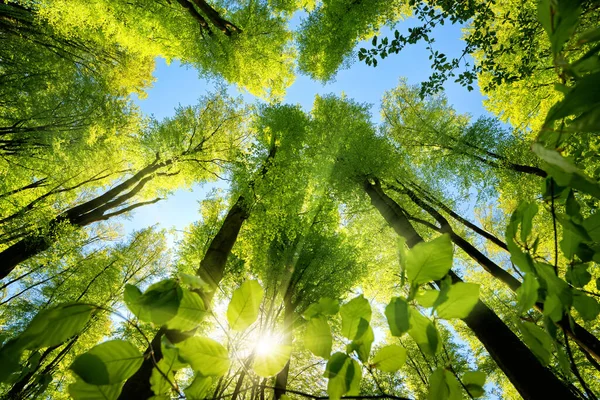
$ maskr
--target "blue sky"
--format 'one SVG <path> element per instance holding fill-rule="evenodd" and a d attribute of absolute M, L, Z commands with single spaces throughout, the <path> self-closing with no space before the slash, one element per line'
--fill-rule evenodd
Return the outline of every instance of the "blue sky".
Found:
<path fill-rule="evenodd" d="M 339 72 L 334 82 L 326 84 L 316 82 L 305 76 L 299 75 L 288 91 L 284 101 L 288 103 L 299 104 L 309 112 L 315 95 L 333 93 L 338 95 L 344 92 L 348 97 L 359 101 L 373 104 L 374 121 L 379 121 L 379 103 L 384 92 L 397 86 L 399 79 L 403 77 L 411 84 L 418 84 L 427 79 L 431 72 L 429 54 L 424 44 L 408 46 L 398 54 L 380 61 L 375 69 L 357 61 L 349 68 Z M 200 79 L 196 71 L 177 62 L 167 65 L 163 59 L 157 61 L 157 66 L 154 75 L 156 80 L 146 99 L 136 101 L 145 114 L 152 114 L 158 119 L 173 115 L 175 107 L 195 104 L 198 98 L 215 87 L 215 83 Z M 199 201 L 206 197 L 207 191 L 215 187 L 227 187 L 224 181 L 204 187 L 197 186 L 190 190 L 179 190 L 167 199 L 156 204 L 140 208 L 127 220 L 123 222 L 125 232 L 157 224 L 161 227 L 182 230 L 191 223 L 199 219 Z M 458 112 L 471 114 L 477 116 L 486 113 L 482 105 L 483 98 L 477 90 L 470 92 L 455 83 L 447 83 L 445 87 L 449 101 Z M 463 44 L 460 38 L 462 34 L 459 26 L 447 25 L 434 30 L 435 48 L 450 57 L 460 54 Z M 404 33 L 410 27 L 415 25 L 415 21 L 407 20 L 397 25 L 397 29 Z M 393 31 L 385 27 L 378 36 L 392 36 Z M 250 95 L 242 93 L 247 101 L 258 101 Z M 369 47 L 370 43 L 363 42 L 358 47 Z M 232 87 L 231 92 L 238 91 Z"/>

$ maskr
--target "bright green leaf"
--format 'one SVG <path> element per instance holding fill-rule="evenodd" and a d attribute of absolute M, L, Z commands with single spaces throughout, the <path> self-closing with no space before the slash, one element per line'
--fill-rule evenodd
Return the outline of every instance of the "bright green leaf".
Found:
<path fill-rule="evenodd" d="M 533 307 L 537 301 L 538 297 L 538 292 L 539 284 L 534 274 L 530 273 L 526 273 L 524 279 L 523 284 L 517 289 L 518 305 L 519 313 L 523 313 Z"/>
<path fill-rule="evenodd" d="M 187 400 L 202 400 L 207 398 L 208 393 L 212 386 L 213 380 L 210 376 L 204 377 L 206 376 L 197 375 L 194 379 L 191 385 L 184 389 L 184 392 Z"/>
<path fill-rule="evenodd" d="M 409 334 L 426 354 L 435 355 L 439 349 L 441 342 L 437 330 L 431 321 L 426 317 L 421 314 L 418 310 L 411 308 L 410 313 L 410 328 L 408 332 Z"/>
<path fill-rule="evenodd" d="M 256 280 L 250 280 L 243 283 L 239 288 L 235 290 L 227 310 L 227 317 L 230 327 L 234 330 L 240 331 L 245 329 L 257 320 L 259 314 L 259 310 L 264 294 L 264 290 Z"/>
<path fill-rule="evenodd" d="M 485 385 L 486 375 L 484 372 L 478 371 L 469 371 L 464 373 L 461 379 L 462 382 L 473 397 L 480 397 L 484 395 L 486 391 L 482 388 Z"/>
<path fill-rule="evenodd" d="M 289 360 L 291 353 L 291 346 L 283 345 L 275 343 L 269 350 L 263 353 L 258 351 L 254 358 L 253 369 L 256 374 L 262 377 L 270 377 L 275 375 L 281 371 Z"/>
<path fill-rule="evenodd" d="M 206 309 L 203 300 L 198 294 L 187 289 L 182 288 L 182 294 L 177 313 L 174 317 L 167 322 L 166 326 L 170 329 L 185 331 L 191 330 L 197 327 L 206 314 Z"/>
<path fill-rule="evenodd" d="M 541 361 L 543 365 L 548 365 L 551 355 L 553 339 L 543 329 L 532 323 L 527 321 L 519 322 L 518 326 L 523 336 L 525 342 L 537 358 Z"/>
<path fill-rule="evenodd" d="M 406 268 L 407 276 L 412 285 L 420 285 L 429 282 L 441 279 L 446 275 L 452 266 L 453 254 L 453 249 L 449 234 L 444 234 L 431 241 L 419 243 L 407 252 L 406 257 Z"/>
<path fill-rule="evenodd" d="M 407 353 L 406 349 L 398 345 L 392 344 L 379 349 L 373 358 L 371 362 L 373 367 L 385 372 L 395 372 L 401 368 L 404 364 L 406 360 Z"/>
<path fill-rule="evenodd" d="M 121 383 L 110 385 L 105 385 L 101 386 L 89 384 L 81 380 L 77 380 L 76 382 L 69 385 L 68 392 L 72 399 L 77 400 L 117 400 L 120 394 L 123 383 Z"/>
<path fill-rule="evenodd" d="M 78 356 L 70 367 L 84 382 L 95 385 L 109 385 L 125 381 L 137 371 L 143 362 L 143 357 L 137 348 L 127 341 L 119 340 L 111 340 L 95 346 L 87 352 Z"/>
<path fill-rule="evenodd" d="M 393 297 L 385 309 L 385 314 L 392 336 L 401 336 L 410 329 L 409 320 L 410 314 L 408 304 L 405 300 L 399 297 Z"/>
<path fill-rule="evenodd" d="M 436 308 L 437 315 L 441 318 L 447 319 L 456 318 L 466 318 L 470 313 L 479 300 L 479 284 L 459 282 L 451 286 L 447 293 L 447 300 L 445 301 Z"/>
<path fill-rule="evenodd" d="M 317 356 L 327 359 L 330 357 L 332 346 L 332 337 L 329 325 L 324 316 L 318 316 L 310 319 L 307 324 L 304 343 L 307 349 Z"/>
<path fill-rule="evenodd" d="M 193 370 L 204 376 L 220 376 L 226 373 L 230 365 L 230 360 L 228 354 L 227 349 L 217 342 L 211 339 L 204 337 L 199 337 L 195 336 L 176 344 L 176 347 L 179 348 L 181 358 L 189 363 Z"/>
<path fill-rule="evenodd" d="M 369 325 L 371 318 L 371 307 L 369 303 L 362 294 L 340 307 L 340 314 L 342 318 L 342 335 L 351 340 L 359 338 L 364 334 Z"/>

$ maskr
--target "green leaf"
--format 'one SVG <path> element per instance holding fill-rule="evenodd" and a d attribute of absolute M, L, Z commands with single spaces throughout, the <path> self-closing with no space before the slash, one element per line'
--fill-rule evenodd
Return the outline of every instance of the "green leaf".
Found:
<path fill-rule="evenodd" d="M 534 274 L 532 273 L 526 273 L 524 279 L 523 284 L 517 289 L 518 309 L 520 314 L 528 310 L 536 304 L 538 298 L 538 294 L 539 284 Z"/>
<path fill-rule="evenodd" d="M 478 371 L 469 371 L 464 373 L 461 380 L 467 389 L 470 395 L 476 398 L 484 395 L 486 391 L 482 388 L 485 385 L 486 375 L 484 372 Z"/>
<path fill-rule="evenodd" d="M 140 320 L 161 326 L 165 324 L 177 314 L 180 302 L 183 296 L 182 289 L 175 280 L 167 279 L 158 282 L 152 285 L 141 295 L 130 285 L 125 288 L 125 300 L 128 307 Z"/>
<path fill-rule="evenodd" d="M 583 320 L 588 321 L 594 321 L 600 312 L 600 307 L 596 299 L 586 295 L 582 292 L 578 291 L 574 291 L 573 301 L 573 305 Z"/>
<path fill-rule="evenodd" d="M 259 314 L 259 310 L 264 294 L 264 290 L 256 280 L 250 280 L 243 283 L 239 288 L 234 291 L 232 298 L 227 311 L 227 317 L 230 327 L 234 330 L 240 331 L 245 329 L 257 320 Z"/>
<path fill-rule="evenodd" d="M 431 241 L 419 243 L 407 252 L 406 257 L 406 268 L 407 276 L 412 285 L 415 286 L 425 283 L 441 279 L 446 275 L 452 266 L 453 254 L 453 249 L 449 234 L 444 234 Z"/>
<path fill-rule="evenodd" d="M 167 328 L 176 330 L 187 331 L 196 328 L 205 316 L 206 314 L 206 309 L 203 300 L 198 294 L 187 289 L 181 288 L 182 296 L 179 303 L 177 314 L 166 323 Z"/>
<path fill-rule="evenodd" d="M 545 263 L 536 262 L 535 267 L 540 285 L 543 288 L 547 290 L 548 294 L 557 296 L 560 301 L 565 308 L 569 308 L 572 301 L 571 290 L 567 283 L 561 279 L 557 277 L 554 271 L 554 267 Z"/>
<path fill-rule="evenodd" d="M 600 212 L 596 212 L 596 213 L 585 219 L 582 224 L 591 239 L 596 242 L 600 243 Z"/>
<path fill-rule="evenodd" d="M 406 360 L 407 353 L 406 349 L 398 345 L 393 344 L 380 348 L 371 361 L 371 365 L 375 368 L 385 372 L 395 372 L 403 366 Z"/>
<path fill-rule="evenodd" d="M 592 277 L 590 273 L 587 271 L 588 265 L 586 264 L 576 264 L 569 266 L 565 275 L 566 280 L 574 286 L 580 288 L 584 287 L 588 283 L 589 283 Z"/>
<path fill-rule="evenodd" d="M 328 297 L 324 297 L 319 300 L 318 304 L 320 305 L 321 311 L 324 315 L 333 315 L 338 313 L 340 308 L 338 300 L 329 298 Z"/>
<path fill-rule="evenodd" d="M 220 376 L 226 373 L 230 365 L 227 349 L 217 342 L 211 339 L 204 337 L 200 337 L 194 336 L 174 345 L 179 349 L 181 358 L 190 364 L 193 370 L 204 376 Z"/>
<path fill-rule="evenodd" d="M 150 380 L 151 388 L 156 396 L 166 396 L 170 398 L 173 389 L 171 384 L 175 382 L 175 372 L 187 365 L 179 360 L 179 349 L 165 346 L 163 342 L 161 349 L 163 356 L 158 362 L 157 367 L 153 367 Z M 158 367 L 162 373 L 156 368 Z M 169 381 L 164 376 L 165 374 Z"/>
<path fill-rule="evenodd" d="M 410 311 L 410 328 L 408 333 L 425 353 L 431 355 L 435 355 L 439 349 L 441 342 L 437 330 L 431 320 L 421 314 L 418 310 L 411 308 Z"/>
<path fill-rule="evenodd" d="M 533 227 L 533 219 L 538 211 L 538 206 L 534 203 L 526 203 L 521 209 L 520 217 L 521 215 L 521 228 L 520 237 L 522 243 L 527 243 L 529 235 L 530 235 Z"/>
<path fill-rule="evenodd" d="M 480 285 L 472 283 L 459 282 L 452 285 L 447 294 L 447 300 L 445 301 L 436 308 L 437 315 L 441 318 L 445 319 L 458 318 L 466 318 L 470 313 L 479 300 L 479 289 Z"/>
<path fill-rule="evenodd" d="M 311 304 L 306 310 L 303 315 L 304 318 L 308 320 L 313 317 L 320 315 L 332 315 L 336 314 L 339 310 L 339 301 L 329 298 L 325 297 L 322 298 L 316 303 Z"/>
<path fill-rule="evenodd" d="M 532 323 L 527 321 L 518 323 L 518 327 L 522 334 L 524 341 L 544 366 L 548 365 L 551 355 L 553 339 L 543 329 Z"/>
<path fill-rule="evenodd" d="M 560 186 L 567 186 L 589 194 L 600 199 L 600 185 L 588 177 L 564 157 L 554 150 L 547 149 L 538 143 L 534 143 L 531 148 L 536 154 L 546 162 L 544 169 Z M 591 86 L 589 90 L 594 90 Z"/>
<path fill-rule="evenodd" d="M 212 290 L 211 285 L 203 280 L 203 279 L 196 275 L 192 275 L 180 272 L 179 274 L 179 278 L 182 283 L 192 289 L 196 289 L 207 292 Z"/>
<path fill-rule="evenodd" d="M 289 360 L 292 350 L 291 346 L 274 343 L 267 353 L 257 353 L 254 359 L 253 365 L 253 369 L 256 374 L 262 377 L 270 377 L 275 375 L 281 371 Z"/>
<path fill-rule="evenodd" d="M 370 354 L 372 344 L 374 341 L 374 334 L 372 329 L 369 324 L 364 334 L 358 339 L 354 340 L 348 347 L 348 353 L 350 353 L 355 350 L 359 358 L 364 364 L 368 361 Z"/>
<path fill-rule="evenodd" d="M 432 374 L 429 379 L 429 385 L 428 400 L 462 400 L 462 395 L 458 382 L 452 373 L 442 368 L 437 368 Z"/>
<path fill-rule="evenodd" d="M 212 377 L 208 376 L 208 377 L 197 375 L 194 379 L 191 385 L 183 390 L 187 400 L 202 400 L 206 398 L 212 385 L 213 381 Z"/>
<path fill-rule="evenodd" d="M 392 336 L 401 336 L 410 329 L 409 320 L 410 316 L 408 302 L 399 297 L 393 297 L 389 304 L 385 307 L 385 314 Z"/>
<path fill-rule="evenodd" d="M 342 327 L 341 331 L 342 335 L 351 340 L 360 338 L 365 332 L 369 325 L 371 318 L 371 307 L 369 303 L 362 294 L 341 306 L 340 313 L 342 320 Z"/>
<path fill-rule="evenodd" d="M 427 308 L 432 307 L 438 298 L 440 291 L 432 289 L 428 289 L 426 290 L 420 290 L 417 294 L 415 298 L 418 303 L 422 306 Z"/>
<path fill-rule="evenodd" d="M 332 347 L 332 337 L 329 325 L 325 317 L 319 316 L 310 319 L 307 324 L 304 343 L 306 348 L 315 355 L 327 359 L 329 359 Z"/>
<path fill-rule="evenodd" d="M 81 332 L 89 320 L 92 313 L 96 307 L 87 304 L 67 303 L 41 312 L 36 315 L 25 330 L 17 339 L 20 346 L 25 349 L 36 349 L 54 346 L 62 343 L 71 337 Z"/>
<path fill-rule="evenodd" d="M 361 376 L 361 371 L 359 363 L 345 354 L 341 353 L 334 353 L 326 366 L 325 375 L 328 379 L 328 386 L 327 391 L 331 400 L 340 400 L 341 396 L 346 395 L 357 395 L 359 391 Z"/>
<path fill-rule="evenodd" d="M 68 388 L 69 395 L 75 400 L 117 400 L 120 394 L 123 384 L 121 383 L 110 385 L 105 385 L 101 386 L 88 384 L 81 380 L 78 380 L 74 383 L 70 384 Z"/>
<path fill-rule="evenodd" d="M 70 368 L 76 374 L 85 382 L 94 385 L 109 385 L 125 381 L 135 373 L 143 363 L 143 356 L 137 348 L 127 341 L 119 340 L 111 340 L 95 346 L 87 352 L 78 356 L 74 361 Z"/>

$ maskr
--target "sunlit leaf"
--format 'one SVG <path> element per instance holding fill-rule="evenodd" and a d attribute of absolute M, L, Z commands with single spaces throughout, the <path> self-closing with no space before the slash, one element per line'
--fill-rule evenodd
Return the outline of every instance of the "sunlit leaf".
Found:
<path fill-rule="evenodd" d="M 403 366 L 406 361 L 407 350 L 402 347 L 394 344 L 383 347 L 377 351 L 371 361 L 372 366 L 384 372 L 395 372 Z"/>
<path fill-rule="evenodd" d="M 275 375 L 281 371 L 289 360 L 291 353 L 291 346 L 274 343 L 269 350 L 266 352 L 256 354 L 254 360 L 252 368 L 256 374 L 262 377 L 270 377 Z"/>
<path fill-rule="evenodd" d="M 330 357 L 332 346 L 332 337 L 329 325 L 324 316 L 318 316 L 310 319 L 307 324 L 306 329 L 304 343 L 307 349 L 311 351 L 315 355 L 327 359 Z"/>
<path fill-rule="evenodd" d="M 479 284 L 459 282 L 451 286 L 447 293 L 447 299 L 436 308 L 436 312 L 439 317 L 444 319 L 459 318 L 466 318 L 470 313 L 479 300 Z"/>
<path fill-rule="evenodd" d="M 386 307 L 385 314 L 392 336 L 400 336 L 409 330 L 409 316 L 410 318 L 408 303 L 403 299 L 399 297 L 394 297 Z"/>
<path fill-rule="evenodd" d="M 413 285 L 418 285 L 441 279 L 446 275 L 452 266 L 453 254 L 453 249 L 449 234 L 444 234 L 430 241 L 419 243 L 407 252 L 406 257 L 406 271 L 408 279 Z"/>
<path fill-rule="evenodd" d="M 176 347 L 179 348 L 181 358 L 189 363 L 193 370 L 204 376 L 220 376 L 226 373 L 230 365 L 230 360 L 228 354 L 227 349 L 217 342 L 211 339 L 204 337 L 199 337 L 195 336 L 176 344 Z"/>
<path fill-rule="evenodd" d="M 362 294 L 340 307 L 340 314 L 342 318 L 342 334 L 347 338 L 351 340 L 359 338 L 364 334 L 368 327 L 371 319 L 371 307 L 369 303 Z"/>
<path fill-rule="evenodd" d="M 227 310 L 227 317 L 230 327 L 234 330 L 240 331 L 245 329 L 257 320 L 259 314 L 259 310 L 264 294 L 264 290 L 256 280 L 250 280 L 243 283 L 239 288 L 235 290 Z"/>
<path fill-rule="evenodd" d="M 70 368 L 85 382 L 94 385 L 108 385 L 123 382 L 134 374 L 142 364 L 143 357 L 139 350 L 129 342 L 121 340 L 111 340 L 95 346 L 87 352 L 80 355 L 76 358 Z"/>

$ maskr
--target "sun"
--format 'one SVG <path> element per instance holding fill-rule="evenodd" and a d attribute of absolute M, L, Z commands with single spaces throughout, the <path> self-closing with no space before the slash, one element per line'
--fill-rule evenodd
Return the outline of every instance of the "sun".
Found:
<path fill-rule="evenodd" d="M 266 333 L 268 334 L 263 334 L 258 338 L 254 347 L 256 354 L 261 355 L 266 355 L 272 353 L 276 347 L 281 341 L 281 335 L 276 334 L 272 333 Z"/>

